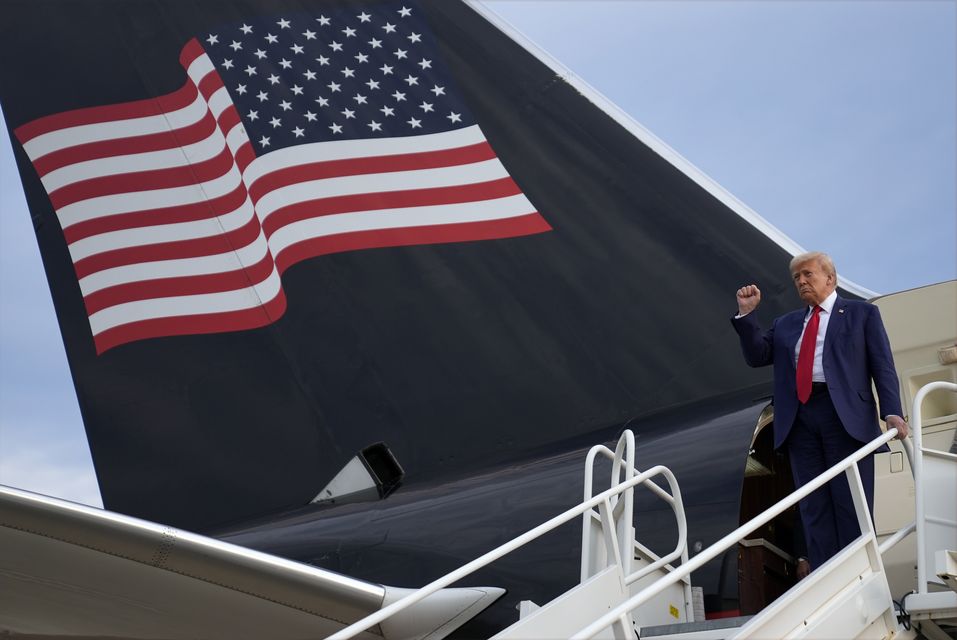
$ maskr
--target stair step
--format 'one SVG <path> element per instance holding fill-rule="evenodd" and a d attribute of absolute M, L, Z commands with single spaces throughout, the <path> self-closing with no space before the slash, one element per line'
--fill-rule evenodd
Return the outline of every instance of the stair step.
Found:
<path fill-rule="evenodd" d="M 695 622 L 680 623 L 642 627 L 639 632 L 642 639 L 653 638 L 673 638 L 677 640 L 687 634 L 694 634 L 694 638 L 724 638 L 731 635 L 754 616 L 745 616 L 731 617 Z"/>

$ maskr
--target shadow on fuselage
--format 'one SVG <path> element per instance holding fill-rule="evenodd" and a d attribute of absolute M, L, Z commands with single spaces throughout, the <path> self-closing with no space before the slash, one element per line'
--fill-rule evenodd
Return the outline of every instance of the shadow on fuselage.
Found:
<path fill-rule="evenodd" d="M 450 475 L 417 478 L 412 470 L 403 486 L 385 500 L 363 504 L 311 505 L 219 531 L 216 535 L 227 541 L 315 565 L 361 579 L 401 587 L 421 587 L 582 501 L 584 464 L 588 449 L 596 443 L 614 443 L 623 428 L 631 428 L 636 435 L 638 469 L 661 465 L 671 468 L 679 481 L 688 522 L 690 555 L 707 547 L 738 525 L 747 450 L 760 413 L 767 403 L 767 390 L 764 386 L 649 415 L 519 455 L 512 460 L 461 478 Z M 486 637 L 517 619 L 516 605 L 523 599 L 545 604 L 578 582 L 580 569 L 581 521 L 576 519 L 468 577 L 462 584 L 505 587 L 509 594 L 456 633 L 454 637 Z M 673 549 L 678 536 L 672 509 L 646 489 L 635 493 L 636 539 L 662 556 Z M 733 550 L 693 574 L 691 583 L 704 588 L 707 609 L 714 612 L 737 609 L 737 555 Z M 596 467 L 594 491 L 601 491 L 610 485 L 610 462 Z"/>

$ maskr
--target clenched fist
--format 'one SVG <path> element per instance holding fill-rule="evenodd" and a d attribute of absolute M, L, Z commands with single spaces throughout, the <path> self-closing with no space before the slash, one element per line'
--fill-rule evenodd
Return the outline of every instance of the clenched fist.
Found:
<path fill-rule="evenodd" d="M 761 293 L 759 289 L 755 284 L 746 285 L 737 290 L 736 296 L 738 307 L 739 315 L 744 315 L 754 310 L 760 302 L 761 298 Z"/>

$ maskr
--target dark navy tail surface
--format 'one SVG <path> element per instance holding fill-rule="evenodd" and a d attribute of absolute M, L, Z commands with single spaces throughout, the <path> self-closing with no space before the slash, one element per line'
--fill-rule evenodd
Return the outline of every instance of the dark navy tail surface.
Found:
<path fill-rule="evenodd" d="M 758 281 L 767 297 L 761 312 L 771 318 L 792 305 L 785 249 L 629 131 L 465 3 L 442 0 L 411 2 L 30 2 L 5 3 L 0 43 L 3 59 L 0 92 L 62 330 L 104 501 L 109 509 L 193 529 L 204 529 L 308 503 L 358 450 L 385 441 L 410 480 L 474 470 L 666 408 L 746 389 L 768 377 L 743 366 L 727 318 L 733 311 L 733 292 L 743 281 Z"/>

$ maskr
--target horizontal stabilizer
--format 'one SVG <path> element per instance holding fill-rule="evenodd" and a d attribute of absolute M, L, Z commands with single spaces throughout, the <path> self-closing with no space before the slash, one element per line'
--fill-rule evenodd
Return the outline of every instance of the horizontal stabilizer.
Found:
<path fill-rule="evenodd" d="M 0 593 L 0 633 L 138 638 L 322 638 L 400 598 L 403 590 L 374 584 L 176 529 L 0 485 Z M 496 588 L 464 588 L 441 591 L 409 611 L 405 617 L 359 637 L 442 638 L 495 601 L 504 591 Z"/>

